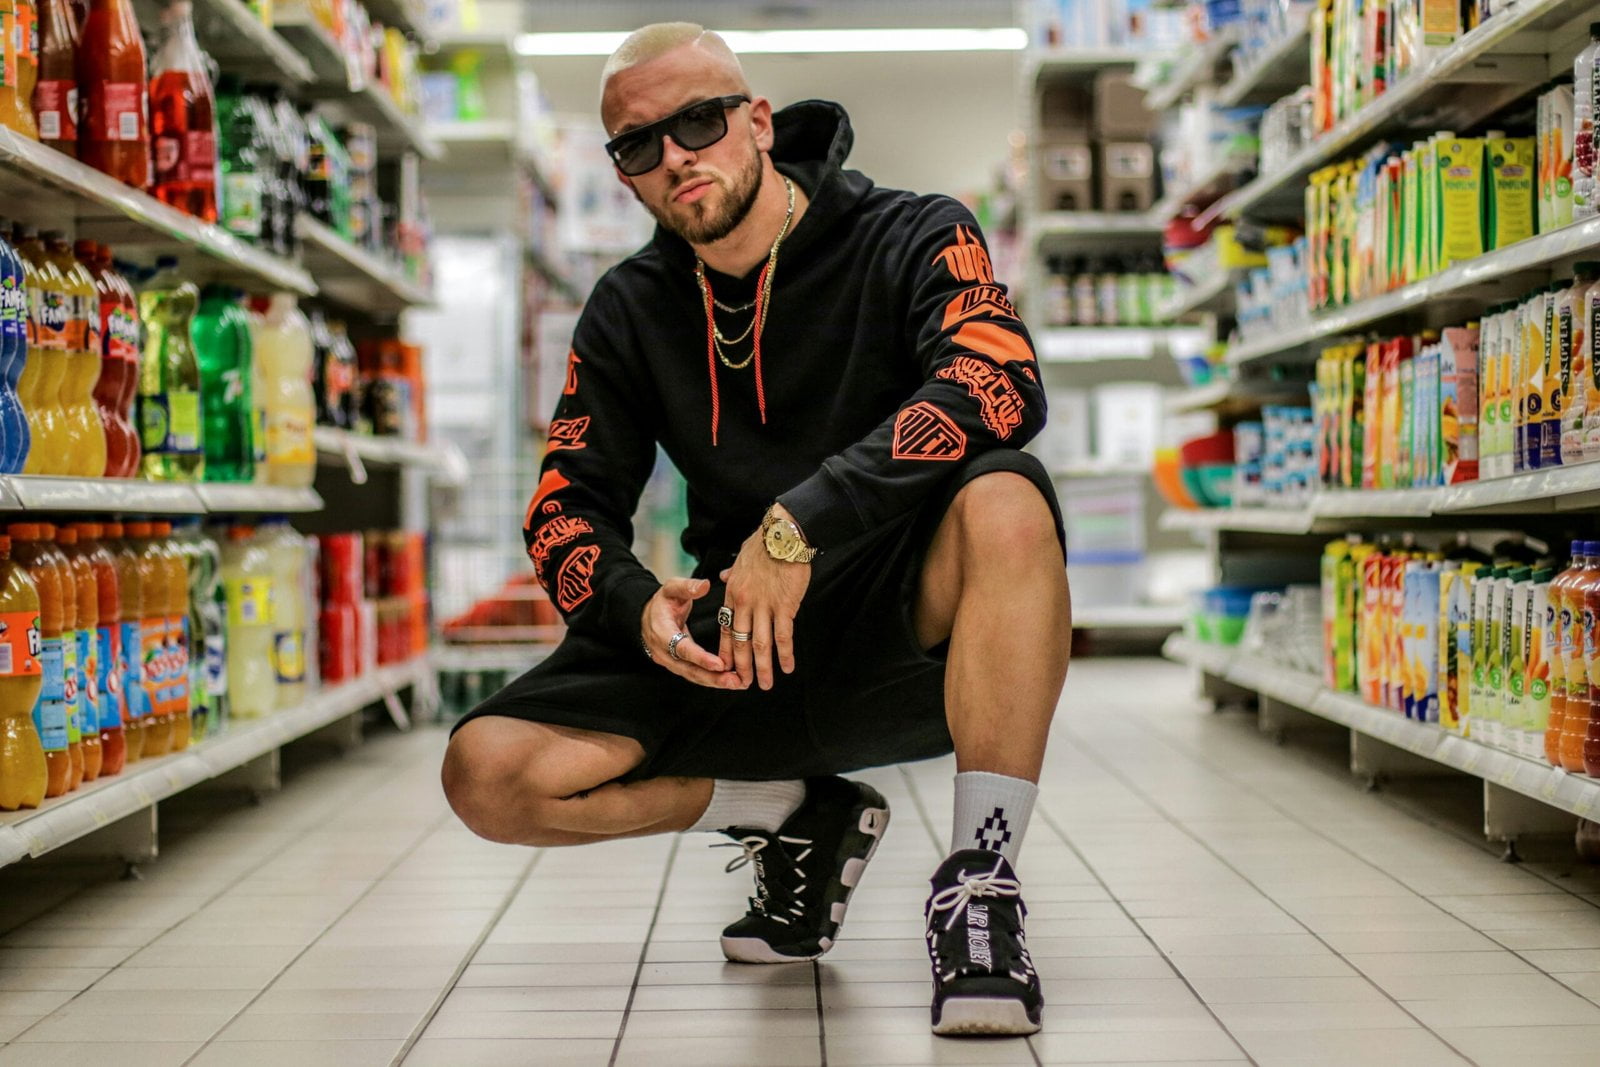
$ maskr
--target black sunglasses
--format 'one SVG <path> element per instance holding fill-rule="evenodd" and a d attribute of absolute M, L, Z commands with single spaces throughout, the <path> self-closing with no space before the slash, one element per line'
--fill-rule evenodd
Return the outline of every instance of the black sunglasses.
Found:
<path fill-rule="evenodd" d="M 661 164 L 664 150 L 663 138 L 669 136 L 686 151 L 698 151 L 717 143 L 726 135 L 728 128 L 726 110 L 751 101 L 746 95 L 728 95 L 691 104 L 654 122 L 623 133 L 606 144 L 606 149 L 617 167 L 626 176 L 637 176 L 647 173 Z"/>

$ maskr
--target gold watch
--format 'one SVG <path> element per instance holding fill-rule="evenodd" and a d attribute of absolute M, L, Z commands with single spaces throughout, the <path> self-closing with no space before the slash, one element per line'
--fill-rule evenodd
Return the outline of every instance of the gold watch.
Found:
<path fill-rule="evenodd" d="M 818 553 L 818 549 L 807 545 L 799 528 L 794 522 L 776 515 L 774 505 L 769 507 L 763 517 L 760 531 L 765 548 L 772 558 L 781 562 L 810 563 Z"/>

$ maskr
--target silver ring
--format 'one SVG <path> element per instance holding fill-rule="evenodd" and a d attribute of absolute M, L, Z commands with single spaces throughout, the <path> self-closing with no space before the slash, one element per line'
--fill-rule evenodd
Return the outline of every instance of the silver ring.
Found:
<path fill-rule="evenodd" d="M 732 638 L 737 642 L 747 642 L 751 640 L 752 633 L 748 632 L 730 631 Z"/>
<path fill-rule="evenodd" d="M 731 630 L 734 618 L 732 609 L 725 605 L 718 609 L 717 616 L 717 621 L 720 628 L 727 630 Z"/>
<path fill-rule="evenodd" d="M 676 651 L 676 649 L 679 643 L 690 636 L 687 632 L 678 631 L 669 640 L 667 644 L 667 649 L 670 657 L 674 660 L 681 660 Z"/>

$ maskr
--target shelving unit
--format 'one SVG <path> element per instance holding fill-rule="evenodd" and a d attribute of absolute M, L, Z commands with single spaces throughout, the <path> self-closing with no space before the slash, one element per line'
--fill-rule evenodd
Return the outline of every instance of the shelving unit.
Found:
<path fill-rule="evenodd" d="M 1238 40 L 1237 26 L 1230 26 L 1202 44 L 1187 48 L 1171 69 L 1167 79 L 1147 86 L 1146 105 L 1152 111 L 1165 111 L 1174 107 L 1193 90 L 1211 80 L 1217 68 L 1226 62 L 1228 54 Z"/>
<path fill-rule="evenodd" d="M 1176 320 L 1189 315 L 1206 312 L 1212 313 L 1231 314 L 1235 308 L 1238 274 L 1230 271 L 1217 271 L 1200 285 L 1179 287 L 1175 300 L 1161 309 L 1162 318 Z"/>
<path fill-rule="evenodd" d="M 432 295 L 421 285 L 404 275 L 396 265 L 354 244 L 310 214 L 302 212 L 296 218 L 297 231 L 302 238 L 306 265 L 318 279 L 322 296 L 371 312 L 392 313 L 432 303 Z"/>
<path fill-rule="evenodd" d="M 1034 339 L 1039 357 L 1044 362 L 1074 363 L 1116 359 L 1147 360 L 1166 353 L 1174 343 L 1182 344 L 1199 336 L 1198 329 L 1183 327 L 1049 327 L 1035 332 Z"/>
<path fill-rule="evenodd" d="M 1159 238 L 1163 232 L 1166 220 L 1151 212 L 1039 212 L 1032 215 L 1029 221 L 1029 243 L 1036 244 L 1056 238 L 1069 238 L 1087 240 L 1120 237 Z"/>
<path fill-rule="evenodd" d="M 319 511 L 324 504 L 314 490 L 247 483 L 189 483 L 151 482 L 134 479 L 80 478 L 22 475 L 0 476 L 0 511 L 24 511 L 44 513 L 198 515 L 208 514 L 301 513 Z"/>
<path fill-rule="evenodd" d="M 0 814 L 0 867 L 28 858 L 40 856 L 105 828 L 117 835 L 112 850 L 131 861 L 153 858 L 156 850 L 156 804 L 182 791 L 266 759 L 272 766 L 260 769 L 275 780 L 278 748 L 358 714 L 368 706 L 395 699 L 409 687 L 431 697 L 434 674 L 428 656 L 408 663 L 382 667 L 361 678 L 317 692 L 303 704 L 256 720 L 241 720 L 184 751 L 130 764 L 121 774 L 92 782 L 65 796 L 48 800 L 38 809 Z"/>
<path fill-rule="evenodd" d="M 330 427 L 316 427 L 313 432 L 319 459 L 325 463 L 344 464 L 358 485 L 366 482 L 366 466 L 414 469 L 427 475 L 437 484 L 448 486 L 465 484 L 469 475 L 467 459 L 454 447 L 353 433 Z"/>
<path fill-rule="evenodd" d="M 1232 187 L 1242 176 L 1254 170 L 1256 162 L 1253 156 L 1227 154 L 1218 159 L 1200 176 L 1186 185 L 1169 191 L 1153 206 L 1151 215 L 1165 220 L 1175 218 L 1188 206 L 1206 203 Z"/>
<path fill-rule="evenodd" d="M 196 0 L 193 7 L 196 35 L 203 49 L 225 69 L 247 77 L 283 79 L 292 84 L 305 84 L 315 77 L 307 60 L 280 35 L 261 21 L 242 0 Z M 153 0 L 137 0 L 135 7 L 143 25 L 158 25 L 160 6 Z"/>
<path fill-rule="evenodd" d="M 1215 99 L 1218 105 L 1226 107 L 1270 103 L 1309 82 L 1309 29 L 1303 22 L 1296 31 L 1285 35 L 1244 67 L 1235 66 L 1232 75 L 1218 88 Z"/>
<path fill-rule="evenodd" d="M 1027 81 L 1032 82 L 1041 77 L 1070 73 L 1092 73 L 1103 69 L 1130 68 L 1153 58 L 1146 53 L 1131 48 L 1106 47 L 1102 48 L 1067 48 L 1052 50 L 1042 50 L 1031 53 L 1026 62 Z"/>

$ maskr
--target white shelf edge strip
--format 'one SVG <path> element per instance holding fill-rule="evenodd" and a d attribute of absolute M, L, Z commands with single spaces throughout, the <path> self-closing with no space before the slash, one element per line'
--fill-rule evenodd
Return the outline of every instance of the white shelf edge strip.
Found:
<path fill-rule="evenodd" d="M 122 774 L 93 783 L 78 792 L 47 801 L 39 810 L 0 815 L 0 867 L 30 856 L 37 857 L 200 782 L 211 779 L 421 681 L 431 667 L 428 655 L 408 663 L 379 668 L 368 676 L 320 691 L 299 706 L 258 720 L 238 721 L 222 734 L 207 739 L 184 752 L 130 765 Z"/>
<path fill-rule="evenodd" d="M 1572 0 L 1529 0 L 1489 19 L 1434 56 L 1432 61 L 1415 67 L 1406 78 L 1370 104 L 1341 121 L 1329 133 L 1311 143 L 1270 174 L 1264 174 L 1222 199 L 1214 210 L 1219 214 L 1235 216 L 1286 186 L 1303 182 L 1304 175 L 1347 151 L 1388 120 L 1406 113 L 1439 79 L 1465 67 L 1534 22 L 1570 4 Z"/>
<path fill-rule="evenodd" d="M 1443 764 L 1582 817 L 1591 818 L 1600 810 L 1600 781 L 1489 746 L 1429 724 L 1415 722 L 1390 709 L 1370 705 L 1355 695 L 1330 689 L 1317 677 L 1232 648 L 1205 645 L 1178 634 L 1168 640 L 1162 650 L 1168 658 L 1194 667 L 1438 763 Z"/>
<path fill-rule="evenodd" d="M 1255 61 L 1248 67 L 1238 72 L 1219 88 L 1216 103 L 1227 107 L 1236 106 L 1240 100 L 1255 90 L 1264 73 L 1276 67 L 1298 50 L 1309 51 L 1309 28 L 1307 22 L 1302 21 L 1297 28 L 1289 32 L 1258 55 Z"/>
<path fill-rule="evenodd" d="M 1245 343 L 1227 352 L 1227 363 L 1238 364 L 1294 350 L 1316 340 L 1336 337 L 1438 298 L 1468 291 L 1507 274 L 1543 267 L 1574 255 L 1600 248 L 1600 217 L 1594 217 L 1497 249 L 1451 267 L 1434 276 L 1333 311 L 1318 315 L 1312 323 L 1261 341 Z"/>

